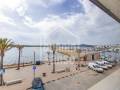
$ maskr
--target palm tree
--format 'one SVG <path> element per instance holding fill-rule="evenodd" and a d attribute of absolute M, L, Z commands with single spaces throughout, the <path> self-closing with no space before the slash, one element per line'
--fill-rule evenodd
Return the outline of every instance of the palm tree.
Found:
<path fill-rule="evenodd" d="M 85 56 L 84 57 L 85 65 L 87 65 L 87 59 L 86 48 L 85 51 Z"/>
<path fill-rule="evenodd" d="M 10 46 L 14 43 L 10 41 L 12 40 L 10 40 L 6 38 L 0 38 L 0 54 L 1 58 L 0 63 L 0 68 L 2 71 L 3 67 L 3 61 L 5 54 L 5 52 L 11 49 L 12 47 Z M 1 73 L 0 78 L 0 85 L 3 85 L 4 83 L 3 79 L 3 75 Z"/>
<path fill-rule="evenodd" d="M 55 44 L 51 46 L 51 48 L 53 52 L 53 69 L 52 73 L 55 73 L 55 56 L 56 48 L 56 44 Z"/>
<path fill-rule="evenodd" d="M 78 63 L 77 67 L 80 71 L 80 67 L 81 55 L 80 57 L 81 50 L 80 49 L 76 49 L 76 51 L 78 55 L 78 59 L 77 63 L 78 61 L 77 65 Z"/>
<path fill-rule="evenodd" d="M 20 68 L 21 55 L 21 52 L 24 47 L 23 45 L 18 45 L 20 44 L 16 45 L 16 49 L 17 48 L 19 53 L 18 56 L 18 63 L 17 70 L 21 69 Z"/>

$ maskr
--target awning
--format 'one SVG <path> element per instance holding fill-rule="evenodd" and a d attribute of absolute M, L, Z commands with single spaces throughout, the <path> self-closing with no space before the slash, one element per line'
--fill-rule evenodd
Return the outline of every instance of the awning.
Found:
<path fill-rule="evenodd" d="M 104 11 L 113 18 L 120 23 L 120 0 L 89 0 L 92 2 Z"/>

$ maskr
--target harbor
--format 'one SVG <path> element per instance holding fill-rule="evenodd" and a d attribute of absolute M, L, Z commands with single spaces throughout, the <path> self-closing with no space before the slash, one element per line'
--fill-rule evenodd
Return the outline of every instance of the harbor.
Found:
<path fill-rule="evenodd" d="M 113 72 L 119 69 L 120 66 L 119 63 L 116 66 L 109 70 L 104 72 L 103 74 L 100 74 L 96 72 L 91 71 L 88 67 L 88 64 L 91 62 L 97 61 L 107 57 L 109 59 L 118 59 L 119 61 L 119 52 L 115 52 L 116 50 L 120 46 L 117 46 L 117 48 L 114 48 L 114 46 L 105 46 L 108 48 L 102 47 L 104 46 L 98 47 L 94 46 L 90 47 L 79 47 L 82 45 L 57 45 L 53 44 L 55 45 L 48 45 L 46 46 L 42 45 L 42 48 L 50 48 L 48 49 L 44 49 L 47 51 L 45 52 L 44 52 L 46 56 L 45 57 L 42 61 L 40 57 L 39 59 L 36 58 L 38 54 L 34 51 L 33 52 L 33 56 L 31 61 L 27 62 L 24 61 L 24 63 L 20 62 L 19 69 L 20 70 L 17 70 L 18 66 L 19 65 L 14 63 L 10 65 L 4 65 L 5 70 L 4 79 L 4 83 L 11 82 L 14 80 L 21 80 L 21 82 L 17 84 L 9 85 L 9 84 L 5 86 L 0 87 L 3 90 L 7 90 L 9 87 L 9 90 L 22 90 L 29 89 L 31 86 L 31 82 L 34 77 L 41 77 L 45 86 L 46 90 L 55 90 L 60 86 L 57 86 L 51 87 L 51 84 L 53 84 L 59 81 L 60 79 L 60 82 L 65 79 L 65 80 L 67 79 L 71 80 L 71 77 L 79 77 L 77 76 L 83 77 L 83 80 L 80 79 L 80 82 L 79 80 L 75 80 L 77 86 L 77 83 L 81 83 L 83 82 L 88 84 L 85 84 L 85 87 L 80 85 L 79 86 L 77 89 L 78 90 L 78 88 L 81 90 L 85 90 L 89 88 L 93 85 L 109 75 Z M 52 73 L 54 63 L 55 65 L 55 71 L 56 72 Z M 55 52 L 56 53 L 52 53 L 54 50 L 54 49 L 52 49 L 53 46 L 55 47 Z M 33 70 L 34 64 L 36 68 L 34 74 L 34 68 Z M 90 82 L 86 82 L 87 79 L 91 79 Z M 23 61 L 21 57 L 17 60 Z M 22 53 L 17 53 L 19 58 L 19 54 L 21 54 Z M 21 48 L 23 49 L 22 54 L 24 50 L 24 48 Z M 111 48 L 113 48 L 112 51 L 111 50 L 110 52 Z M 41 45 L 38 47 L 41 48 Z M 80 65 L 80 67 L 77 66 Z M 67 87 L 62 87 L 65 88 Z M 23 46 L 22 44 L 21 46 Z M 30 46 L 29 48 L 31 48 Z M 19 50 L 17 51 L 19 52 Z M 35 46 L 34 47 L 35 49 Z M 43 55 L 43 52 L 42 53 Z M 112 57 L 109 57 L 110 56 Z M 61 84 L 62 86 L 62 83 Z"/>
<path fill-rule="evenodd" d="M 120 33 L 120 0 L 33 0 L 0 0 L 0 90 L 120 90 L 120 37 L 119 39 Z"/>

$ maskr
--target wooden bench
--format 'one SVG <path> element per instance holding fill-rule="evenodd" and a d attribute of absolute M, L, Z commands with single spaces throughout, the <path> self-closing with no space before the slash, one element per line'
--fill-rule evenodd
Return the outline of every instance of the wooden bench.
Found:
<path fill-rule="evenodd" d="M 5 84 L 7 86 L 15 84 L 22 83 L 22 79 L 15 79 L 17 80 L 6 81 Z"/>
<path fill-rule="evenodd" d="M 66 71 L 64 70 L 58 70 L 60 71 L 56 71 L 56 73 L 61 73 Z"/>

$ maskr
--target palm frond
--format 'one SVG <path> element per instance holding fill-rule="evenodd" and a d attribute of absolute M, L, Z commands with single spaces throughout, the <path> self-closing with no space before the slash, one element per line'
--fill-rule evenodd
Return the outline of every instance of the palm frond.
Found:
<path fill-rule="evenodd" d="M 4 38 L 0 38 L 0 52 L 4 52 L 12 48 L 12 46 L 11 46 L 13 43 L 11 39 Z"/>

